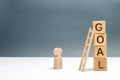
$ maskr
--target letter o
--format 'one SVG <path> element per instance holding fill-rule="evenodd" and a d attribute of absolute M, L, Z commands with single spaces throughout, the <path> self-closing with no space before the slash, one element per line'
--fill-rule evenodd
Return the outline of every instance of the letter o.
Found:
<path fill-rule="evenodd" d="M 102 36 L 98 36 L 97 39 L 98 44 L 99 43 L 103 43 L 104 41 L 104 37 Z M 99 41 L 100 37 L 102 39 L 103 40 Z"/>

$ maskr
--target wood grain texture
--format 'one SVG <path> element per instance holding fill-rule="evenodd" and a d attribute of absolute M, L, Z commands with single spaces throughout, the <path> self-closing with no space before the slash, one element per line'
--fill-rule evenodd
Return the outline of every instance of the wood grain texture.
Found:
<path fill-rule="evenodd" d="M 97 57 L 105 57 L 103 58 L 107 57 L 107 46 L 94 46 L 94 55 L 95 59 Z"/>
<path fill-rule="evenodd" d="M 61 48 L 55 48 L 53 52 L 54 52 L 54 69 L 62 69 L 62 52 L 63 52 Z"/>
<path fill-rule="evenodd" d="M 94 33 L 106 33 L 106 22 L 104 21 L 93 21 L 93 25 L 92 23 Z"/>
<path fill-rule="evenodd" d="M 107 58 L 97 57 L 95 57 L 94 60 L 94 70 L 97 71 L 107 71 Z"/>
<path fill-rule="evenodd" d="M 104 46 L 102 45 L 106 46 L 107 44 L 107 37 L 106 36 L 108 35 L 104 34 L 96 34 L 98 33 L 94 34 L 94 46 L 101 46 L 99 45 Z"/>

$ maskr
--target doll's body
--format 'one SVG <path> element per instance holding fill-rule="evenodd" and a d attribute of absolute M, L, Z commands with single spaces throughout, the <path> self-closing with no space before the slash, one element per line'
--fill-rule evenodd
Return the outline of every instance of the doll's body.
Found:
<path fill-rule="evenodd" d="M 55 48 L 54 51 L 54 69 L 62 69 L 62 49 L 60 48 Z"/>

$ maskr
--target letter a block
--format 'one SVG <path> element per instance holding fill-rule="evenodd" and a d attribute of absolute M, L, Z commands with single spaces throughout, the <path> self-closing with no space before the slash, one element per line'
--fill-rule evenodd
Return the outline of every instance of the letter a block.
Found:
<path fill-rule="evenodd" d="M 94 46 L 100 46 L 101 45 L 102 46 L 107 45 L 106 42 L 106 34 L 95 34 L 94 37 Z"/>
<path fill-rule="evenodd" d="M 92 23 L 94 33 L 106 33 L 106 25 L 105 21 L 93 21 L 93 25 Z"/>
<path fill-rule="evenodd" d="M 95 46 L 94 49 L 94 55 L 95 59 L 97 57 L 102 57 L 106 58 L 107 56 L 107 48 L 106 47 L 108 46 Z"/>
<path fill-rule="evenodd" d="M 97 71 L 106 71 L 107 69 L 107 59 L 105 58 L 100 58 L 102 57 L 98 58 L 94 58 L 94 70 Z"/>

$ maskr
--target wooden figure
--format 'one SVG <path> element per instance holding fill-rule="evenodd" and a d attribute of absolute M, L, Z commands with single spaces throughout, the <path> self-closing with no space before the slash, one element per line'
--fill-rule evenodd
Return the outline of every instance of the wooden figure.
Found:
<path fill-rule="evenodd" d="M 94 58 L 94 70 L 97 71 L 106 71 L 107 69 L 107 58 L 106 58 L 96 57 L 98 58 Z"/>
<path fill-rule="evenodd" d="M 61 48 L 55 48 L 54 51 L 54 69 L 62 69 L 62 52 L 63 52 Z"/>
<path fill-rule="evenodd" d="M 107 46 L 95 46 L 94 49 L 94 57 L 105 57 L 103 58 L 107 57 Z"/>
<path fill-rule="evenodd" d="M 93 25 L 92 23 L 94 33 L 106 33 L 106 22 L 104 21 L 93 21 Z"/>

